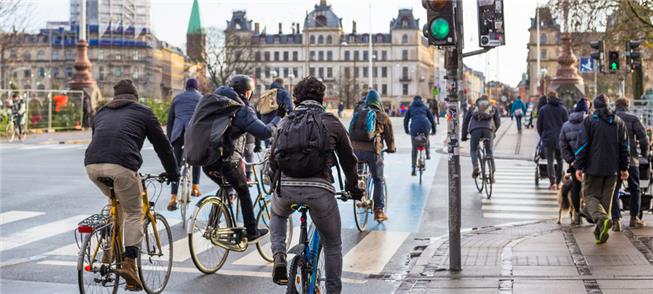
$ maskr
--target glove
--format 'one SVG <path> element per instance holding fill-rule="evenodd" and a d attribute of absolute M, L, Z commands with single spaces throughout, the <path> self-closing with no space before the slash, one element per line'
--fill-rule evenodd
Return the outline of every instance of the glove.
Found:
<path fill-rule="evenodd" d="M 260 143 L 259 143 L 255 145 L 253 152 L 256 153 L 260 153 L 262 151 L 262 147 L 261 147 Z"/>
<path fill-rule="evenodd" d="M 352 199 L 357 200 L 361 200 L 364 195 L 365 191 L 357 186 L 351 187 L 353 188 L 348 189 L 348 191 L 350 194 Z"/>
<path fill-rule="evenodd" d="M 391 148 L 393 149 L 387 149 L 386 152 L 389 153 L 395 153 L 396 152 L 396 148 Z"/>
<path fill-rule="evenodd" d="M 462 138 L 461 136 L 461 141 L 464 142 L 468 140 L 467 136 L 463 136 Z"/>
<path fill-rule="evenodd" d="M 284 118 L 286 116 L 287 112 L 286 106 L 284 105 L 279 105 L 279 106 L 276 111 L 276 115 L 280 117 L 280 118 Z"/>

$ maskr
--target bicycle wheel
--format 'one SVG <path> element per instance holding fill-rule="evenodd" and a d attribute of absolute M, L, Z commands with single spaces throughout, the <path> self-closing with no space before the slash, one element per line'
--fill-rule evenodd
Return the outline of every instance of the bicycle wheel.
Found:
<path fill-rule="evenodd" d="M 260 170 L 259 168 L 259 173 L 260 177 L 259 178 L 261 187 L 263 191 L 266 195 L 271 195 L 273 191 L 272 190 L 272 185 L 271 180 L 268 174 L 269 166 L 269 161 L 265 161 L 261 166 Z"/>
<path fill-rule="evenodd" d="M 184 164 L 182 167 L 181 174 L 179 182 L 179 209 L 181 214 L 182 222 L 182 226 L 185 231 L 187 227 L 187 211 L 190 200 L 191 188 L 191 182 L 190 169 L 188 165 Z"/>
<path fill-rule="evenodd" d="M 106 233 L 109 229 L 105 230 L 97 230 L 87 236 L 80 250 L 77 267 L 78 275 L 78 283 L 80 294 L 93 293 L 118 293 L 120 277 L 115 273 L 115 268 L 121 261 L 103 264 L 101 260 L 110 258 L 103 255 L 108 254 L 110 239 L 110 234 Z M 117 250 L 113 257 L 120 257 L 119 250 Z M 114 249 L 118 249 L 118 244 L 116 244 Z"/>
<path fill-rule="evenodd" d="M 267 200 L 264 205 L 259 211 L 257 215 L 256 222 L 258 228 L 264 228 L 270 231 L 271 209 L 271 201 Z M 256 243 L 257 250 L 263 259 L 269 262 L 273 262 L 273 254 L 271 246 L 270 233 L 268 235 Z M 286 239 L 286 249 L 288 249 L 292 240 L 293 229 L 293 225 L 292 218 L 289 217 L 287 222 Z"/>
<path fill-rule="evenodd" d="M 195 210 L 190 223 L 190 227 L 188 236 L 191 258 L 197 269 L 206 274 L 214 273 L 223 266 L 228 256 L 229 250 L 214 245 L 211 239 L 211 235 L 214 229 L 233 227 L 228 210 L 219 197 L 214 196 L 203 200 Z M 225 192 L 222 189 L 218 195 Z"/>
<path fill-rule="evenodd" d="M 421 150 L 418 155 L 419 177 L 419 183 L 421 186 L 422 182 L 423 173 L 425 169 L 425 163 L 424 152 L 425 151 Z"/>
<path fill-rule="evenodd" d="M 8 142 L 13 142 L 15 138 L 15 129 L 14 124 L 10 121 L 7 125 L 6 127 L 5 134 L 7 138 Z"/>
<path fill-rule="evenodd" d="M 486 168 L 485 154 L 484 150 L 480 149 L 479 148 L 480 152 L 479 154 L 480 170 L 480 176 L 479 174 L 481 184 L 481 188 L 478 193 L 483 193 L 483 190 L 487 188 L 486 185 Z"/>
<path fill-rule="evenodd" d="M 485 192 L 487 199 L 490 199 L 492 195 L 492 191 L 493 185 L 492 180 L 494 172 L 493 171 L 494 168 L 491 159 L 486 159 L 486 170 L 485 172 L 486 176 L 484 176 L 485 180 Z"/>
<path fill-rule="evenodd" d="M 370 179 L 366 179 L 368 188 L 367 191 L 360 200 L 353 200 L 353 207 L 355 223 L 357 228 L 360 232 L 364 232 L 367 228 L 367 224 L 371 208 L 370 204 L 370 195 L 369 191 L 373 191 L 373 184 L 370 184 Z M 372 189 L 369 188 L 372 187 Z"/>
<path fill-rule="evenodd" d="M 287 286 L 287 294 L 291 294 L 308 293 L 308 275 L 306 270 L 305 261 L 303 254 L 301 254 L 293 257 L 290 264 L 289 271 L 289 280 Z"/>
<path fill-rule="evenodd" d="M 138 268 L 140 277 L 145 291 L 150 294 L 157 294 L 162 292 L 165 288 L 169 280 L 172 266 L 173 250 L 173 241 L 170 227 L 166 219 L 160 214 L 155 215 L 156 224 L 152 224 L 148 217 L 144 222 L 144 236 L 140 251 L 140 256 L 138 260 Z M 156 231 L 158 235 L 159 244 L 157 244 L 157 235 L 153 226 L 156 225 Z"/>
<path fill-rule="evenodd" d="M 315 286 L 314 284 L 315 293 L 327 293 L 326 284 L 325 260 L 323 252 L 323 248 L 320 243 L 320 247 L 318 251 L 317 264 L 317 268 L 315 272 Z"/>

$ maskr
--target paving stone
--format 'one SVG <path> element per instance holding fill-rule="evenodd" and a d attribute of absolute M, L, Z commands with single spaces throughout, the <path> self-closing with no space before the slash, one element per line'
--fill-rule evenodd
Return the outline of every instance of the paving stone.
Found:
<path fill-rule="evenodd" d="M 582 281 L 556 280 L 515 280 L 513 284 L 513 293 L 526 294 L 526 293 L 545 294 L 552 293 L 550 294 L 569 293 L 586 293 L 586 291 Z"/>

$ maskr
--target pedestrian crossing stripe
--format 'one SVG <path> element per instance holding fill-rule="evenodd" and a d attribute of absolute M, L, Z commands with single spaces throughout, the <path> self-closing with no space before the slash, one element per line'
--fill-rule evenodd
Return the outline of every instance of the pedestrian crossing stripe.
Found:
<path fill-rule="evenodd" d="M 8 250 L 22 246 L 67 232 L 72 232 L 76 227 L 79 221 L 80 221 L 86 217 L 86 215 L 77 215 L 71 217 L 34 227 L 14 233 L 8 236 L 0 236 L 0 252 Z"/>
<path fill-rule="evenodd" d="M 521 219 L 538 220 L 542 220 L 556 218 L 557 214 L 553 215 L 547 214 L 523 213 L 507 213 L 504 212 L 500 213 L 484 213 L 482 214 L 484 218 L 508 219 Z"/>
<path fill-rule="evenodd" d="M 28 211 L 9 211 L 7 212 L 0 213 L 0 225 L 2 225 L 22 220 L 42 215 L 46 214 L 42 212 Z"/>

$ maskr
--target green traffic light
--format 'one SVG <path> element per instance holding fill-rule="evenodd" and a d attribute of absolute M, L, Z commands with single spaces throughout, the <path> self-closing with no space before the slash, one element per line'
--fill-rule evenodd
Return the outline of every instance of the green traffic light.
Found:
<path fill-rule="evenodd" d="M 442 40 L 444 39 L 449 35 L 450 29 L 449 23 L 444 19 L 442 18 L 438 18 L 431 22 L 431 34 L 434 38 L 438 40 Z"/>
<path fill-rule="evenodd" d="M 612 62 L 614 63 L 611 63 L 611 71 L 616 71 L 618 70 L 618 66 L 616 62 Z"/>

